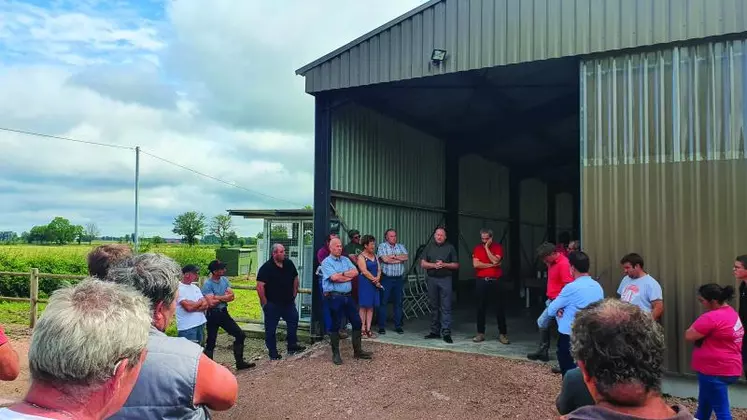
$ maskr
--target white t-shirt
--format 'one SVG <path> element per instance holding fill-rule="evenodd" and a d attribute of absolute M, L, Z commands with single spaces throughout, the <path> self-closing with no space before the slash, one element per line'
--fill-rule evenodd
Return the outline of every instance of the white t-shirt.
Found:
<path fill-rule="evenodd" d="M 651 276 L 647 274 L 639 278 L 632 279 L 628 276 L 624 277 L 617 291 L 623 301 L 637 306 L 649 314 L 652 310 L 652 301 L 663 300 L 661 285 Z"/>
<path fill-rule="evenodd" d="M 193 284 L 187 285 L 183 283 L 179 283 L 176 314 L 177 326 L 177 330 L 181 331 L 190 329 L 202 325 L 206 323 L 206 318 L 204 312 L 189 312 L 182 307 L 181 301 L 186 300 L 196 302 L 201 299 L 203 295 L 199 287 Z"/>
<path fill-rule="evenodd" d="M 46 417 L 40 417 L 26 414 L 13 411 L 7 408 L 0 408 L 0 420 L 46 420 L 50 419 Z"/>

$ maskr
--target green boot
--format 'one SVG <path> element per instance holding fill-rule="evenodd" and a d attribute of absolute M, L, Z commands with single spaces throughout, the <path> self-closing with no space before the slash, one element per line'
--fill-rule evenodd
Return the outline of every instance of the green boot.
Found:
<path fill-rule="evenodd" d="M 333 332 L 335 333 L 330 333 L 330 342 L 332 350 L 333 360 L 334 365 L 341 365 L 343 362 L 340 353 L 339 342 L 340 344 L 340 338 L 338 332 Z"/>
<path fill-rule="evenodd" d="M 359 359 L 372 359 L 372 353 L 368 352 L 364 352 L 362 349 L 362 334 L 361 330 L 353 330 L 352 335 L 352 343 L 354 351 L 354 358 Z"/>

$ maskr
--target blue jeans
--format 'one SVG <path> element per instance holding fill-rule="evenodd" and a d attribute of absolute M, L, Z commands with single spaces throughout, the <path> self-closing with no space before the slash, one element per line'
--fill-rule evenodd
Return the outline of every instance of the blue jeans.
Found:
<path fill-rule="evenodd" d="M 735 383 L 739 377 L 737 376 L 714 376 L 698 373 L 699 390 L 697 411 L 695 417 L 699 419 L 710 419 L 714 411 L 718 420 L 731 420 L 730 406 L 728 392 L 728 386 Z"/>
<path fill-rule="evenodd" d="M 571 344 L 570 335 L 560 333 L 558 334 L 557 349 L 557 357 L 562 376 L 564 376 L 567 371 L 573 369 L 577 367 L 573 358 L 571 354 Z"/>
<path fill-rule="evenodd" d="M 281 318 L 286 322 L 287 330 L 287 345 L 289 352 L 297 346 L 297 335 L 299 316 L 295 303 L 281 304 L 272 303 L 268 301 L 263 308 L 264 313 L 265 335 L 265 341 L 270 357 L 278 356 L 276 334 L 278 324 Z"/>
<path fill-rule="evenodd" d="M 402 276 L 395 277 L 382 275 L 381 284 L 385 289 L 381 292 L 381 305 L 377 316 L 378 318 L 378 324 L 380 329 L 385 329 L 387 320 L 387 309 L 390 296 L 394 301 L 394 324 L 395 328 L 402 328 L 403 308 L 403 298 L 404 280 Z"/>
<path fill-rule="evenodd" d="M 351 295 L 346 296 L 332 294 L 324 297 L 325 303 L 325 326 L 328 333 L 336 333 L 342 317 L 346 317 L 350 322 L 354 331 L 360 331 L 362 327 L 362 323 L 359 314 L 358 309 Z"/>
<path fill-rule="evenodd" d="M 178 337 L 182 337 L 187 339 L 200 345 L 201 345 L 204 337 L 204 330 L 205 324 L 203 324 L 189 329 L 183 330 L 178 330 Z"/>

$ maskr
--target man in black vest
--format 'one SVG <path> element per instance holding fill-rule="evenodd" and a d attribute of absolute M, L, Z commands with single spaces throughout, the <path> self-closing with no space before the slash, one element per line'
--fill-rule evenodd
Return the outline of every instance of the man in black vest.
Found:
<path fill-rule="evenodd" d="M 278 360 L 282 358 L 277 350 L 276 341 L 276 332 L 278 324 L 281 318 L 287 323 L 287 348 L 289 356 L 302 351 L 306 348 L 297 344 L 297 333 L 299 317 L 295 301 L 299 287 L 299 281 L 298 272 L 293 262 L 285 257 L 285 247 L 280 244 L 274 244 L 272 248 L 272 257 L 259 270 L 257 276 L 257 292 L 264 312 L 265 334 L 265 341 L 271 360 Z"/>

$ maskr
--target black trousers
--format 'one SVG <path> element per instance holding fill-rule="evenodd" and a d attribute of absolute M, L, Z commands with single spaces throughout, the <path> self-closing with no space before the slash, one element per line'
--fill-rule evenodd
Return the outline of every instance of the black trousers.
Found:
<path fill-rule="evenodd" d="M 223 328 L 227 333 L 235 338 L 235 345 L 239 344 L 243 345 L 246 336 L 245 334 L 229 314 L 227 308 L 217 309 L 214 308 L 207 311 L 206 315 L 207 321 L 207 338 L 205 348 L 206 353 L 213 355 L 212 354 L 215 347 L 218 331 L 219 328 Z"/>
<path fill-rule="evenodd" d="M 499 285 L 500 279 L 494 278 L 476 278 L 476 288 L 475 286 L 477 305 L 477 332 L 480 334 L 485 334 L 486 324 L 486 312 L 488 305 L 492 302 L 495 306 L 498 328 L 500 334 L 507 334 L 507 329 L 505 313 L 505 302 L 503 294 L 499 289 Z"/>

